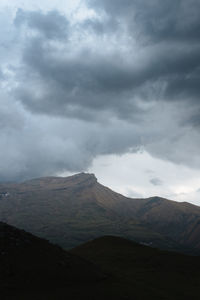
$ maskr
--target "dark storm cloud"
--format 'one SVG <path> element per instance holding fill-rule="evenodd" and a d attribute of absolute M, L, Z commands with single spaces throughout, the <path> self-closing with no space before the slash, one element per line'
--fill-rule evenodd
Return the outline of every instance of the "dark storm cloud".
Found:
<path fill-rule="evenodd" d="M 104 10 L 111 19 L 116 19 L 121 20 L 126 23 L 131 32 L 137 32 L 142 40 L 156 42 L 169 40 L 182 41 L 194 40 L 199 41 L 200 35 L 200 21 L 199 17 L 200 3 L 198 0 L 193 0 L 189 1 L 185 0 L 167 0 L 163 2 L 159 0 L 154 0 L 150 1 L 146 0 L 112 0 L 108 1 L 104 0 L 101 1 L 97 0 L 87 0 L 90 6 L 96 9 Z"/>
<path fill-rule="evenodd" d="M 103 22 L 97 19 L 93 19 L 88 19 L 82 22 L 79 26 L 80 30 L 85 29 L 83 30 L 90 31 L 94 31 L 92 32 L 98 35 L 105 35 L 112 34 L 120 27 L 119 24 L 117 20 L 109 19 L 103 21 Z"/>
<path fill-rule="evenodd" d="M 132 90 L 137 88 L 143 80 L 141 76 L 132 70 L 127 69 L 120 57 L 117 63 L 117 57 L 107 57 L 99 55 L 94 55 L 89 52 L 80 52 L 76 58 L 58 58 L 58 53 L 48 45 L 45 45 L 43 40 L 39 38 L 32 38 L 23 55 L 23 61 L 25 68 L 21 75 L 30 82 L 29 86 L 20 85 L 16 92 L 18 97 L 23 104 L 31 110 L 38 113 L 57 114 L 88 119 L 93 118 L 92 115 L 103 110 L 109 110 L 122 118 L 127 118 L 131 114 L 137 114 L 142 109 L 138 107 L 137 103 L 133 101 L 133 95 Z M 29 87 L 36 85 L 35 94 Z"/>
<path fill-rule="evenodd" d="M 69 23 L 66 18 L 56 11 L 51 11 L 45 14 L 41 11 L 37 11 L 27 12 L 21 9 L 18 9 L 15 19 L 15 26 L 19 26 L 25 23 L 31 28 L 38 31 L 41 34 L 45 37 L 49 39 L 62 39 L 67 37 Z"/>
<path fill-rule="evenodd" d="M 1 157 L 4 157 L 0 161 L 0 181 L 22 180 L 35 177 L 54 175 L 60 172 L 69 171 L 76 172 L 85 171 L 91 163 L 93 158 L 101 154 L 106 154 L 113 153 L 113 148 L 118 153 L 123 153 L 131 148 L 133 152 L 138 150 L 132 146 L 139 144 L 140 130 L 137 128 L 131 127 L 126 124 L 114 122 L 107 127 L 93 123 L 88 124 L 82 121 L 53 118 L 28 114 L 24 114 L 23 109 L 17 106 L 13 107 L 12 100 L 5 104 L 6 108 L 3 115 L 4 119 L 0 119 L 4 121 L 3 127 L 0 127 L 0 139 Z M 130 139 L 133 130 L 135 132 L 134 136 Z M 12 107 L 14 112 L 10 111 Z"/>
<path fill-rule="evenodd" d="M 200 55 L 199 26 L 199 2 L 191 1 L 189 6 L 188 1 L 135 1 L 103 0 L 89 2 L 98 15 L 83 21 L 71 22 L 58 11 L 47 12 L 18 10 L 14 23 L 15 28 L 13 32 L 17 46 L 12 48 L 14 59 L 18 58 L 16 65 L 9 66 L 9 59 L 3 61 L 2 68 L 5 79 L 2 86 L 9 96 L 9 102 L 6 95 L 0 94 L 0 145 L 2 157 L 0 161 L 0 180 L 22 179 L 46 175 L 52 175 L 62 171 L 85 171 L 97 155 L 112 154 L 121 154 L 131 151 L 138 151 L 141 147 L 160 158 L 199 167 L 199 148 L 198 115 L 200 110 L 199 97 Z M 150 183 L 157 185 L 163 183 L 154 177 Z"/>
<path fill-rule="evenodd" d="M 133 1 L 127 0 L 123 1 L 119 0 L 103 1 L 93 0 L 89 0 L 88 3 L 100 12 L 105 11 L 108 19 L 117 21 L 127 27 L 130 36 L 140 44 L 143 49 L 153 49 L 155 56 L 151 57 L 152 62 L 143 66 L 143 81 L 141 80 L 142 85 L 148 80 L 152 82 L 161 82 L 165 83 L 166 87 L 163 92 L 163 98 L 175 101 L 176 100 L 199 101 L 200 89 L 199 91 L 200 73 L 199 74 L 200 66 L 200 20 L 199 16 L 200 6 L 200 2 L 196 0 L 190 1 L 175 1 L 169 0 L 162 2 L 158 0 L 149 1 L 145 0 L 137 0 Z"/>
<path fill-rule="evenodd" d="M 1 158 L 0 163 L 0 181 L 21 180 L 28 178 L 55 174 L 64 171 L 78 172 L 86 170 L 96 156 L 103 154 L 122 153 L 130 151 L 137 151 L 140 144 L 141 129 L 136 125 L 131 125 L 116 119 L 117 114 L 127 116 L 127 106 L 123 107 L 123 103 L 112 85 L 112 75 L 121 83 L 118 77 L 120 73 L 126 74 L 126 68 L 118 63 L 116 66 L 113 58 L 113 68 L 109 68 L 109 57 L 105 57 L 99 53 L 98 58 L 87 49 L 81 48 L 75 49 L 67 39 L 58 39 L 61 35 L 56 33 L 51 26 L 51 35 L 47 29 L 47 16 L 54 16 L 54 13 L 28 12 L 22 11 L 17 14 L 16 25 L 21 34 L 19 38 L 22 45 L 22 59 L 17 67 L 12 69 L 12 76 L 8 77 L 8 82 L 12 88 L 9 92 L 10 100 L 6 99 L 5 95 L 0 94 L 0 124 L 1 128 L 0 135 Z M 45 27 L 43 20 L 36 26 L 32 19 L 39 18 L 45 20 Z M 65 19 L 60 18 L 60 22 L 67 23 Z M 135 111 L 140 110 L 135 104 Z M 30 31 L 34 28 L 34 35 Z M 52 27 L 55 22 L 52 18 Z M 63 28 L 61 23 L 59 28 Z M 118 90 L 121 91 L 121 85 Z"/>
<path fill-rule="evenodd" d="M 42 37 L 38 33 L 38 36 L 30 37 L 26 43 L 24 50 L 23 57 L 24 71 L 20 75 L 29 82 L 28 87 L 20 84 L 17 93 L 18 98 L 27 108 L 38 113 L 56 114 L 87 119 L 96 118 L 95 114 L 101 111 L 111 111 L 117 116 L 124 118 L 137 114 L 141 109 L 135 101 L 133 101 L 134 95 L 133 89 L 137 89 L 146 80 L 144 71 L 139 68 L 135 69 L 130 68 L 119 52 L 107 54 L 102 50 L 98 53 L 94 53 L 88 48 L 82 48 L 73 56 L 73 48 L 71 51 L 66 47 L 70 48 L 69 44 L 64 45 L 69 52 L 69 56 L 63 56 L 59 52 L 59 48 L 54 48 L 49 42 L 49 38 Z M 46 20 L 47 16 L 40 13 L 32 13 L 18 12 L 15 22 L 17 24 L 36 17 L 41 19 L 39 24 L 43 24 L 42 17 Z M 60 17 L 60 27 L 63 28 L 62 24 L 68 22 Z M 83 24 L 84 29 L 91 25 L 89 20 Z M 35 23 L 28 21 L 29 28 L 35 28 Z M 39 33 L 44 31 L 43 27 L 37 26 Z M 33 93 L 29 86 L 35 86 L 35 93 Z M 57 36 L 51 35 L 51 41 L 53 42 Z M 55 14 L 54 12 L 48 14 L 48 19 Z M 98 24 L 95 30 L 102 31 Z M 50 27 L 53 29 L 53 22 Z M 55 33 L 58 27 L 55 26 Z M 82 30 L 79 28 L 79 35 Z M 91 21 L 93 26 L 95 22 Z"/>
<path fill-rule="evenodd" d="M 109 110 L 118 117 L 130 119 L 144 113 L 136 99 L 140 98 L 144 101 L 161 100 L 194 102 L 199 100 L 199 92 L 200 45 L 197 38 L 191 40 L 191 31 L 194 37 L 198 37 L 198 29 L 194 35 L 194 29 L 198 28 L 199 20 L 187 4 L 179 1 L 167 1 L 163 4 L 158 1 L 149 2 L 145 1 L 100 1 L 91 1 L 95 8 L 101 5 L 106 11 L 109 17 L 106 21 L 102 17 L 102 21 L 89 19 L 82 24 L 83 28 L 79 25 L 79 34 L 83 39 L 85 32 L 91 28 L 100 35 L 106 36 L 112 40 L 112 36 L 119 34 L 121 22 L 128 26 L 130 34 L 140 43 L 141 38 L 146 40 L 145 46 L 140 46 L 143 52 L 141 57 L 133 50 L 126 55 L 117 48 L 109 53 L 104 53 L 103 47 L 97 52 L 92 51 L 89 46 L 82 48 L 72 56 L 73 49 L 69 50 L 70 44 L 64 44 L 69 55 L 60 54 L 59 49 L 49 44 L 49 40 L 53 42 L 59 37 L 67 35 L 68 21 L 56 11 L 45 14 L 38 12 L 30 12 L 18 11 L 15 23 L 20 24 L 26 22 L 30 28 L 38 30 L 38 36 L 30 37 L 24 50 L 23 61 L 25 67 L 23 75 L 26 79 L 31 72 L 30 85 L 36 85 L 41 92 L 33 93 L 20 85 L 17 93 L 19 98 L 28 109 L 39 113 L 58 114 L 86 119 L 90 118 L 100 111 Z M 68 34 L 73 35 L 73 28 Z M 125 46 L 129 47 L 128 42 Z"/>

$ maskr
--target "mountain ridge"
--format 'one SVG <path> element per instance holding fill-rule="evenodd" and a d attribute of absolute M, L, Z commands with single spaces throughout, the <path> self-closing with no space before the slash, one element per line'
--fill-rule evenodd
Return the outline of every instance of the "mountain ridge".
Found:
<path fill-rule="evenodd" d="M 100 237 L 83 244 L 67 252 L 59 247 L 48 242 L 29 233 L 4 223 L 0 222 L 0 291 L 2 299 L 6 300 L 21 299 L 19 300 L 36 299 L 41 300 L 46 299 L 50 300 L 63 299 L 93 299 L 98 300 L 103 299 L 132 300 L 133 298 L 137 300 L 146 299 L 171 299 L 169 300 L 197 299 L 200 291 L 199 285 L 200 265 L 200 257 L 196 257 L 177 253 L 164 251 L 141 245 L 121 237 L 109 235 Z"/>
<path fill-rule="evenodd" d="M 200 244 L 199 240 L 200 230 L 200 207 L 187 203 L 181 203 L 163 198 L 155 197 L 140 199 L 129 198 L 115 192 L 99 183 L 94 174 L 81 173 L 67 177 L 45 177 L 32 179 L 19 184 L 0 184 L 0 220 L 26 230 L 51 241 L 59 244 L 65 248 L 70 248 L 94 238 L 102 235 L 111 234 L 123 236 L 141 243 L 152 243 L 153 246 L 157 247 L 173 249 L 181 247 L 200 250 Z"/>
<path fill-rule="evenodd" d="M 66 281 L 71 284 L 75 283 L 79 280 L 91 283 L 94 280 L 102 279 L 104 276 L 98 268 L 84 260 L 70 253 L 65 251 L 58 246 L 50 243 L 48 241 L 35 236 L 25 231 L 2 222 L 0 222 L 0 289 L 23 289 L 47 287 L 51 284 L 56 287 L 61 287 L 66 285 Z"/>
<path fill-rule="evenodd" d="M 199 295 L 199 277 L 200 257 L 195 257 L 177 253 L 164 251 L 137 244 L 132 241 L 120 237 L 112 236 L 104 236 L 90 241 L 75 248 L 69 251 L 96 264 L 101 267 L 103 271 L 108 273 L 115 278 L 115 281 L 111 282 L 109 288 L 118 296 L 123 296 L 122 299 L 166 299 L 175 300 L 198 299 Z"/>

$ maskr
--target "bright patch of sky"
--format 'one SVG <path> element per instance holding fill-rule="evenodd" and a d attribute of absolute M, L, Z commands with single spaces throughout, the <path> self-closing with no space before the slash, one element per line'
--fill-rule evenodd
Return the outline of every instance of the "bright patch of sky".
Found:
<path fill-rule="evenodd" d="M 90 173 L 95 173 L 99 182 L 124 195 L 135 198 L 157 196 L 161 196 L 165 198 L 181 202 L 184 201 L 190 202 L 196 205 L 200 205 L 200 175 L 199 170 L 194 170 L 183 165 L 179 165 L 150 156 L 147 152 L 140 152 L 136 153 L 131 153 L 120 156 L 112 155 L 102 156 L 94 160 L 93 164 L 89 170 Z"/>
<path fill-rule="evenodd" d="M 13 17 L 19 8 L 24 10 L 31 11 L 35 11 L 40 10 L 44 12 L 52 11 L 53 10 L 57 10 L 62 14 L 73 19 L 83 20 L 84 19 L 91 16 L 95 15 L 94 11 L 91 9 L 87 8 L 83 1 L 79 0 L 51 0 L 53 1 L 45 0 L 30 0 L 26 1 L 22 0 L 1 0 L 0 3 L 0 9 L 1 9 L 13 12 Z"/>

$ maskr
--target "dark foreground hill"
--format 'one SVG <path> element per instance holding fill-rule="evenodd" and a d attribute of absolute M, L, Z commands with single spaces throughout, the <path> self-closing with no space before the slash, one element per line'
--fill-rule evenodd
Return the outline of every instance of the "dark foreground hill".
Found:
<path fill-rule="evenodd" d="M 68 295 L 75 298 L 81 296 L 81 292 L 79 294 L 78 290 L 84 292 L 89 296 L 91 286 L 92 286 L 105 279 L 105 276 L 98 267 L 82 258 L 80 258 L 63 250 L 59 247 L 51 244 L 47 241 L 34 236 L 33 235 L 4 223 L 0 223 L 0 297 L 2 300 L 7 299 L 13 299 L 17 300 L 26 299 L 47 299 L 58 299 L 51 294 L 58 295 L 60 290 L 66 296 Z"/>
<path fill-rule="evenodd" d="M 164 299 L 175 300 L 186 300 L 199 299 L 200 291 L 200 257 L 195 257 L 171 252 L 163 251 L 149 247 L 137 244 L 131 241 L 122 238 L 106 236 L 89 242 L 72 250 L 72 252 L 100 266 L 102 270 L 110 275 L 109 281 L 103 282 L 103 287 L 108 295 L 109 293 L 112 299 L 119 298 L 123 299 L 146 300 Z"/>
<path fill-rule="evenodd" d="M 0 220 L 23 229 L 41 237 L 45 238 L 66 248 L 71 248 L 89 240 L 104 235 L 115 235 L 125 237 L 136 241 L 142 243 L 166 249 L 175 249 L 181 251 L 191 251 L 196 252 L 200 251 L 200 207 L 187 203 L 179 203 L 158 197 L 154 197 L 145 199 L 132 199 L 123 196 L 98 183 L 94 175 L 82 173 L 65 178 L 60 177 L 48 177 L 36 179 L 17 184 L 0 184 Z"/>
<path fill-rule="evenodd" d="M 153 249 L 153 248 L 137 244 L 128 240 L 121 238 L 109 236 L 102 237 L 87 243 L 67 252 L 58 247 L 32 235 L 0 222 L 0 299 L 5 300 L 64 300 L 68 299 L 73 300 L 87 299 L 92 300 L 156 300 L 160 299 L 171 300 L 198 299 L 200 291 L 200 257 L 195 257 Z"/>

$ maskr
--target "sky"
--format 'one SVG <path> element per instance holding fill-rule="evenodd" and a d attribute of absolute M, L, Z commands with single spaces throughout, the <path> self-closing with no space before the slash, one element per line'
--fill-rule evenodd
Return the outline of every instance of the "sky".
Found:
<path fill-rule="evenodd" d="M 19 181 L 42 176 L 65 176 L 83 171 L 95 173 L 99 181 L 117 191 L 131 197 L 145 197 L 157 195 L 180 201 L 186 201 L 200 205 L 200 18 L 200 0 L 150 0 L 67 0 L 33 0 L 0 0 L 0 182 Z"/>

